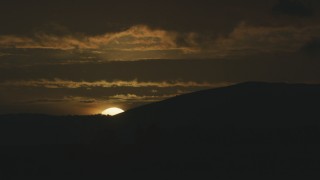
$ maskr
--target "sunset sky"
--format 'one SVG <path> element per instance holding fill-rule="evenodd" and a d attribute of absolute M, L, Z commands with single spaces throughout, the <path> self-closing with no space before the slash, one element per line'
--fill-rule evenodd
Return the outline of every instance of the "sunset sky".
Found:
<path fill-rule="evenodd" d="M 161 0 L 116 0 L 79 0 L 75 1 L 45 0 L 2 0 L 0 6 L 0 114 L 13 113 L 41 113 L 62 115 L 67 114 L 97 114 L 110 107 L 119 107 L 125 110 L 178 95 L 199 90 L 225 86 L 248 81 L 284 82 L 293 83 L 320 83 L 320 0 L 199 0 L 195 1 Z"/>

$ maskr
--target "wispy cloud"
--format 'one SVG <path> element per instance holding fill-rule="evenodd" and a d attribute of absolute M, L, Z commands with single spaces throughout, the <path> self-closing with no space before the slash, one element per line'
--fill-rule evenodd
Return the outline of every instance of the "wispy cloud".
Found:
<path fill-rule="evenodd" d="M 119 102 L 133 102 L 131 101 L 138 102 L 153 102 L 159 100 L 170 98 L 180 94 L 161 95 L 143 96 L 142 96 L 134 94 L 116 94 L 118 95 L 110 96 L 109 99 L 111 100 Z"/>
<path fill-rule="evenodd" d="M 59 98 L 46 98 L 36 99 L 38 98 L 31 99 L 26 101 L 26 100 L 19 101 L 19 103 L 30 104 L 51 104 L 64 103 L 93 104 L 114 103 L 131 103 L 129 102 L 142 103 L 159 101 L 165 99 L 167 99 L 181 94 L 183 93 L 179 93 L 179 94 L 156 95 L 149 95 L 125 94 L 121 94 L 111 95 L 107 97 L 93 98 L 81 96 L 66 96 Z"/>
<path fill-rule="evenodd" d="M 186 53 L 196 51 L 194 46 L 196 34 L 192 33 L 183 34 L 176 32 L 157 29 L 151 29 L 150 27 L 143 25 L 137 25 L 121 32 L 110 33 L 102 34 L 104 35 L 91 36 L 83 34 L 57 36 L 57 35 L 42 33 L 36 33 L 33 37 L 9 36 L 0 36 L 0 47 L 5 48 L 37 49 L 58 49 L 62 50 L 83 49 L 99 50 L 104 51 L 110 50 L 129 51 L 135 51 L 178 50 Z M 186 44 L 182 45 L 178 43 L 178 39 L 183 39 Z"/>
<path fill-rule="evenodd" d="M 9 56 L 11 55 L 8 53 L 7 53 L 0 52 L 0 57 Z"/>
<path fill-rule="evenodd" d="M 33 80 L 9 81 L 1 83 L 0 82 L 0 86 L 9 86 L 32 87 L 55 88 L 72 88 L 70 89 L 79 88 L 89 88 L 100 87 L 104 88 L 119 87 L 131 87 L 135 88 L 146 87 L 156 87 L 160 88 L 179 87 L 206 87 L 210 88 L 226 86 L 232 83 L 220 83 L 198 82 L 190 81 L 184 82 L 180 81 L 176 81 L 168 82 L 170 81 L 154 82 L 141 82 L 137 80 L 127 81 L 96 81 L 92 82 L 86 81 L 73 81 L 58 79 L 50 80 L 42 79 L 39 80 Z"/>
<path fill-rule="evenodd" d="M 244 55 L 249 55 L 247 54 L 266 52 L 266 53 L 285 52 L 296 52 L 302 46 L 312 38 L 320 36 L 320 26 L 305 26 L 301 27 L 291 26 L 274 27 L 266 26 L 252 26 L 242 21 L 228 36 L 221 36 L 213 41 L 210 45 L 208 45 L 207 51 L 217 56 Z"/>
<path fill-rule="evenodd" d="M 8 48 L 23 49 L 43 49 L 60 50 L 64 51 L 71 50 L 80 57 L 85 56 L 110 60 L 131 60 L 140 59 L 199 58 L 206 58 L 236 56 L 258 53 L 295 52 L 314 37 L 320 37 L 320 25 L 288 26 L 264 26 L 250 25 L 242 21 L 231 33 L 212 38 L 213 37 L 197 33 L 183 33 L 161 29 L 154 29 L 144 25 L 137 25 L 119 32 L 107 33 L 100 35 L 73 34 L 65 35 L 58 35 L 42 33 L 36 33 L 31 37 L 13 36 L 0 36 L 0 49 Z"/>

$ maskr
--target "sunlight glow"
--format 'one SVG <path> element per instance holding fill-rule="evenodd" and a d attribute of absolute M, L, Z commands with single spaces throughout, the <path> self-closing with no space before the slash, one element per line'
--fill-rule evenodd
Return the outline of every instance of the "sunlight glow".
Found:
<path fill-rule="evenodd" d="M 105 110 L 101 113 L 102 115 L 111 116 L 115 116 L 116 115 L 124 112 L 125 111 L 121 109 L 116 107 L 112 107 L 114 108 L 109 108 Z"/>

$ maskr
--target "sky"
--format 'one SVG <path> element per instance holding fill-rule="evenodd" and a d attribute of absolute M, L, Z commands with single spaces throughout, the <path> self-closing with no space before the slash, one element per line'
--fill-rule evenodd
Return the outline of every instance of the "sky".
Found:
<path fill-rule="evenodd" d="M 107 108 L 116 106 L 126 110 L 179 95 L 200 90 L 227 86 L 243 82 L 252 81 L 298 83 L 320 83 L 320 0 L 266 0 L 262 1 L 250 0 L 210 0 L 184 1 L 172 0 L 168 1 L 126 0 L 82 0 L 72 1 L 48 0 L 44 1 L 28 0 L 1 0 L 0 12 L 0 114 L 13 113 L 38 113 L 59 115 L 74 114 L 98 114 Z"/>

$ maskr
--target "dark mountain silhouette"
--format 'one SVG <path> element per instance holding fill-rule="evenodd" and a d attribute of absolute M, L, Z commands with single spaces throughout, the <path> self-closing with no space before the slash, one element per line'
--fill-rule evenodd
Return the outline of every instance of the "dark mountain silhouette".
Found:
<path fill-rule="evenodd" d="M 204 141 L 209 134 L 212 134 L 212 129 L 232 129 L 236 128 L 247 129 L 290 128 L 314 127 L 318 122 L 318 115 L 320 99 L 320 85 L 308 85 L 298 84 L 292 85 L 281 83 L 244 83 L 229 87 L 202 91 L 184 95 L 131 110 L 114 118 L 114 122 L 121 124 L 122 128 L 127 128 L 124 132 L 128 132 L 146 129 L 151 126 L 156 127 L 171 133 L 168 138 L 171 139 L 176 136 L 180 136 L 176 130 L 187 130 L 185 135 L 193 137 L 195 142 Z M 191 139 L 184 138 L 189 143 Z M 134 142 L 133 138 L 127 142 Z M 196 131 L 196 129 L 201 130 L 201 132 Z M 134 138 L 134 134 L 129 136 Z M 208 138 L 209 142 L 213 140 Z"/>
<path fill-rule="evenodd" d="M 253 82 L 240 84 L 228 87 L 202 91 L 175 97 L 167 100 L 133 109 L 114 117 L 96 116 L 67 116 L 63 117 L 40 115 L 2 115 L 0 123 L 0 141 L 2 146 L 1 155 L 2 160 L 0 174 L 5 175 L 55 175 L 59 174 L 84 175 L 100 175 L 107 176 L 108 172 L 117 170 L 154 171 L 162 170 L 167 171 L 210 171 L 215 178 L 224 177 L 228 179 L 253 176 L 258 176 L 270 178 L 294 176 L 299 176 L 303 177 L 316 175 L 320 170 L 319 141 L 320 137 L 319 122 L 320 85 L 272 83 L 257 83 Z"/>
<path fill-rule="evenodd" d="M 93 144 L 100 143 L 99 140 L 105 141 L 104 137 L 108 138 L 112 137 L 106 133 L 111 131 L 111 125 L 109 121 L 110 117 L 100 115 L 90 116 L 54 116 L 35 114 L 19 114 L 15 115 L 2 115 L 0 123 L 0 141 L 2 145 L 25 145 L 29 146 L 36 145 L 52 145 L 87 144 Z M 99 134 L 102 130 L 105 131 L 102 137 Z"/>

